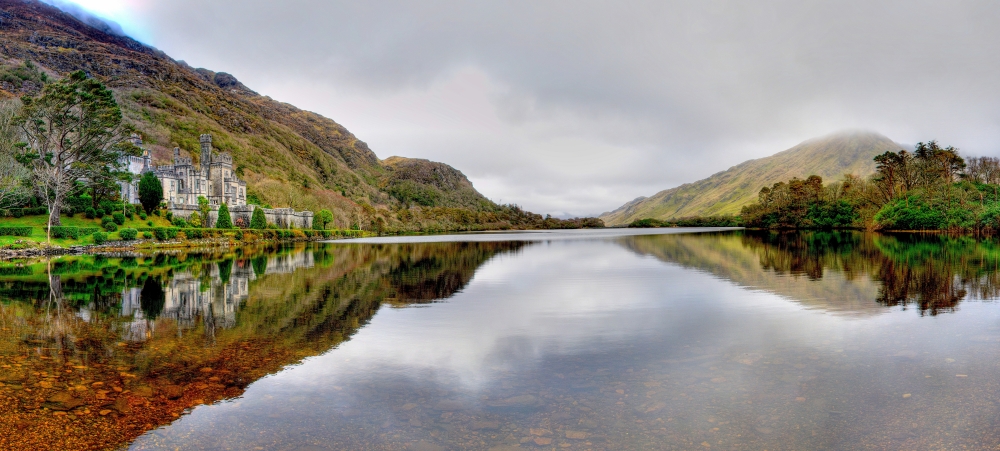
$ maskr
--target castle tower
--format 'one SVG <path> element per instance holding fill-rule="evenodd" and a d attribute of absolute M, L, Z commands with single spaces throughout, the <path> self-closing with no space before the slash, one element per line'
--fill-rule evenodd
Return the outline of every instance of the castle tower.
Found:
<path fill-rule="evenodd" d="M 144 149 L 142 154 L 143 162 L 143 167 L 142 171 L 143 173 L 152 171 L 151 158 L 148 150 Z"/>
<path fill-rule="evenodd" d="M 209 133 L 200 135 L 201 151 L 201 156 L 200 165 L 203 172 L 208 170 L 210 167 L 212 156 L 212 137 Z"/>

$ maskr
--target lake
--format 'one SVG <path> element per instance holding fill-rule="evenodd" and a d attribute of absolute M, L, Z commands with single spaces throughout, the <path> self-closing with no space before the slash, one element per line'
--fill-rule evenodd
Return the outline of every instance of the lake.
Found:
<path fill-rule="evenodd" d="M 891 235 L 854 232 L 761 232 L 702 229 L 615 229 L 362 239 L 336 242 L 0 262 L 0 449 L 265 450 L 312 451 L 322 450 L 709 449 L 982 449 L 1000 446 L 1000 281 L 1000 241 L 941 235 Z"/>

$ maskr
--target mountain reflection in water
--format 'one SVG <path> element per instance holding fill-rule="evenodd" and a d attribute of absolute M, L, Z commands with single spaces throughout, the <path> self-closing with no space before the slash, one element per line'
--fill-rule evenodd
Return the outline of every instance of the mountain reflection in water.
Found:
<path fill-rule="evenodd" d="M 0 265 L 0 449 L 114 449 L 153 427 L 170 422 L 195 406 L 238 396 L 251 382 L 309 356 L 324 352 L 352 335 L 374 315 L 384 300 L 396 305 L 431 302 L 449 296 L 467 284 L 477 266 L 498 253 L 516 251 L 526 243 L 489 243 L 473 245 L 443 243 L 434 245 L 316 246 L 240 249 L 230 252 L 184 252 L 118 256 L 78 256 Z"/>
<path fill-rule="evenodd" d="M 0 263 L 0 449 L 156 449 L 508 449 L 558 446 L 587 449 L 798 448 L 950 448 L 1000 444 L 994 421 L 1000 414 L 1000 367 L 1000 331 L 986 302 L 997 298 L 1000 248 L 994 241 L 939 235 L 879 235 L 851 232 L 763 233 L 747 231 L 633 236 L 626 230 L 581 239 L 569 232 L 562 240 L 355 244 L 345 243 L 107 256 L 82 256 Z"/>

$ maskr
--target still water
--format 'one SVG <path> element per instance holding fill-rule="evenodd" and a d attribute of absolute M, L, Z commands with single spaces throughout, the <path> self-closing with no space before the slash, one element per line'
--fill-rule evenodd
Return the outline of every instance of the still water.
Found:
<path fill-rule="evenodd" d="M 1000 446 L 1000 298 L 1000 242 L 931 235 L 879 235 L 848 232 L 775 233 L 671 229 L 478 235 L 364 240 L 218 251 L 73 257 L 0 263 L 0 449 L 289 450 L 740 449 L 991 449 Z"/>

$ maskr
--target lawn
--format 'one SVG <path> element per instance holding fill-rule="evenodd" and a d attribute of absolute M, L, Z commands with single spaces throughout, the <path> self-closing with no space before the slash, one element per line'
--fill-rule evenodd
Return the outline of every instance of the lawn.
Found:
<path fill-rule="evenodd" d="M 26 239 L 37 242 L 46 242 L 46 228 L 48 219 L 48 215 L 36 215 L 17 218 L 0 218 L 0 225 L 11 226 L 28 226 L 33 227 L 33 234 L 28 237 L 0 236 L 0 247 L 6 247 L 18 240 Z M 171 227 L 171 223 L 164 218 L 150 214 L 144 222 L 137 214 L 132 220 L 126 219 L 124 225 L 119 226 L 119 230 L 123 228 L 159 227 Z M 87 227 L 101 228 L 101 221 L 97 219 L 88 219 L 82 214 L 78 214 L 71 217 L 65 215 L 61 216 L 62 226 Z M 79 245 L 93 244 L 93 236 L 87 235 L 76 240 L 72 239 L 53 239 L 51 243 L 64 247 Z M 119 239 L 119 232 L 113 232 L 108 235 L 109 240 Z"/>

